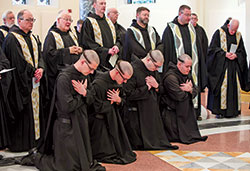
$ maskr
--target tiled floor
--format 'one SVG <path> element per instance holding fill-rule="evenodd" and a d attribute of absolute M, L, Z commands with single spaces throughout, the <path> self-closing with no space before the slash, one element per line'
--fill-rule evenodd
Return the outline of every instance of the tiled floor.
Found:
<path fill-rule="evenodd" d="M 200 142 L 189 145 L 174 143 L 174 144 L 179 146 L 179 150 L 175 151 L 153 151 L 147 152 L 137 151 L 137 161 L 128 165 L 119 165 L 105 164 L 107 171 L 166 171 L 182 170 L 185 171 L 229 171 L 233 170 L 244 171 L 250 171 L 250 115 L 249 104 L 243 101 L 242 106 L 242 113 L 239 117 L 231 119 L 215 119 L 214 115 L 208 112 L 203 115 L 203 120 L 198 122 L 200 129 L 202 135 L 209 135 L 207 142 Z M 25 167 L 17 165 L 6 167 L 0 167 L 0 171 L 37 171 L 37 169 L 33 167 Z M 10 153 L 2 150 L 0 153 L 6 157 L 9 157 L 19 155 L 23 155 L 26 153 Z"/>

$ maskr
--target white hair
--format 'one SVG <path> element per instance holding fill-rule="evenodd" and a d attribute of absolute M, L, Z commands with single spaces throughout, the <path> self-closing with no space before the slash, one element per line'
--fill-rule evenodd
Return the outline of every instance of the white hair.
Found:
<path fill-rule="evenodd" d="M 12 11 L 5 11 L 2 15 L 2 20 L 6 19 L 7 15 L 13 13 Z"/>

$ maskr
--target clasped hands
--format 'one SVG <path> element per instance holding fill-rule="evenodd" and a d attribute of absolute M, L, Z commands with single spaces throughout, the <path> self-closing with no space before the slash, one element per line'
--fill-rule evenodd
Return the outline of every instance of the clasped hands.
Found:
<path fill-rule="evenodd" d="M 107 98 L 108 96 L 107 100 L 109 100 L 112 105 L 115 101 L 118 105 L 121 101 L 121 99 L 119 95 L 120 91 L 119 89 L 115 90 L 114 89 L 112 90 L 108 90 L 107 93 Z"/>
<path fill-rule="evenodd" d="M 184 91 L 192 93 L 193 88 L 193 84 L 192 84 L 191 80 L 187 80 L 186 83 L 184 83 L 180 84 L 180 89 Z"/>
<path fill-rule="evenodd" d="M 77 46 L 71 46 L 70 48 L 69 46 L 70 54 L 76 54 L 77 55 L 82 53 L 82 48 Z"/>
<path fill-rule="evenodd" d="M 115 45 L 113 47 L 109 49 L 108 54 L 112 54 L 110 55 L 112 56 L 118 53 L 119 52 L 119 48 Z"/>
<path fill-rule="evenodd" d="M 231 60 L 233 60 L 238 57 L 237 56 L 235 53 L 227 52 L 226 53 L 226 57 Z"/>
<path fill-rule="evenodd" d="M 79 81 L 73 80 L 72 79 L 72 84 L 75 90 L 76 91 L 80 94 L 84 96 L 86 96 L 87 92 L 87 80 L 86 78 L 83 84 L 83 80 L 81 81 L 77 80 Z"/>
<path fill-rule="evenodd" d="M 42 79 L 43 73 L 43 69 L 41 68 L 38 69 L 37 68 L 34 74 L 35 79 L 36 77 L 35 83 L 41 82 L 40 81 L 41 77 Z"/>
<path fill-rule="evenodd" d="M 148 85 L 148 89 L 149 91 L 152 87 L 156 89 L 157 89 L 159 85 L 155 78 L 152 76 L 147 76 L 145 79 L 147 87 Z"/>

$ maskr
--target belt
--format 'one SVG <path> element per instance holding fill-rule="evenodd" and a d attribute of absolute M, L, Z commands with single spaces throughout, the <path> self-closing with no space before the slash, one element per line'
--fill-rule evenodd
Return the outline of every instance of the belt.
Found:
<path fill-rule="evenodd" d="M 130 107 L 129 106 L 128 111 L 137 111 L 137 108 L 135 107 Z"/>
<path fill-rule="evenodd" d="M 65 124 L 71 124 L 71 120 L 70 119 L 62 118 L 57 118 L 57 120 Z"/>

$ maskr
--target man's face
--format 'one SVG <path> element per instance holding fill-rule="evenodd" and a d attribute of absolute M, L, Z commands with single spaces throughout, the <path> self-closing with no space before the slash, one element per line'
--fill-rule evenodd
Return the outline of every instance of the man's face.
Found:
<path fill-rule="evenodd" d="M 34 24 L 35 20 L 32 14 L 28 11 L 24 11 L 23 17 L 19 19 L 19 24 L 20 30 L 21 28 L 24 32 L 28 33 L 27 32 L 31 31 L 33 27 L 33 22 Z"/>
<path fill-rule="evenodd" d="M 69 30 L 72 22 L 71 16 L 68 14 L 64 14 L 59 18 L 58 18 L 57 22 L 57 26 L 61 31 L 66 32 Z"/>
<path fill-rule="evenodd" d="M 108 14 L 108 16 L 112 22 L 112 23 L 116 23 L 118 19 L 119 13 L 116 9 L 112 9 Z"/>
<path fill-rule="evenodd" d="M 119 69 L 115 69 L 117 70 L 117 75 L 115 79 L 117 83 L 118 84 L 127 83 L 127 79 L 128 81 L 130 79 L 132 75 L 126 74 L 128 73 L 122 73 Z"/>
<path fill-rule="evenodd" d="M 188 24 L 191 18 L 191 10 L 190 10 L 186 8 L 180 12 L 179 15 L 179 19 L 181 20 L 182 24 Z"/>
<path fill-rule="evenodd" d="M 106 10 L 106 0 L 97 0 L 96 3 L 93 4 L 93 6 L 95 10 L 96 14 L 101 14 L 99 13 L 104 14 Z"/>
<path fill-rule="evenodd" d="M 151 13 L 146 10 L 144 10 L 142 11 L 141 12 L 137 14 L 137 20 L 139 20 L 139 22 L 144 23 L 142 24 L 147 25 L 149 22 L 149 14 Z"/>
<path fill-rule="evenodd" d="M 191 15 L 191 21 L 190 21 L 193 26 L 196 26 L 198 21 L 198 19 L 196 15 Z"/>
<path fill-rule="evenodd" d="M 4 20 L 4 24 L 8 27 L 10 28 L 11 27 L 15 24 L 15 17 L 13 13 L 9 13 Z"/>
<path fill-rule="evenodd" d="M 228 25 L 229 34 L 232 35 L 233 35 L 237 32 L 238 28 L 239 25 L 237 24 L 235 25 Z"/>
<path fill-rule="evenodd" d="M 192 60 L 189 60 L 187 59 L 183 62 L 179 62 L 178 64 L 178 68 L 180 72 L 184 75 L 188 75 L 191 70 L 192 66 Z"/>

